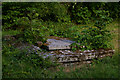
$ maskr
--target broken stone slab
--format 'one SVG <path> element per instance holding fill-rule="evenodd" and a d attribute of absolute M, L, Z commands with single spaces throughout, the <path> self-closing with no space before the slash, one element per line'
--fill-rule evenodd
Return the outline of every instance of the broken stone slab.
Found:
<path fill-rule="evenodd" d="M 50 51 L 43 53 L 45 52 L 39 53 L 41 54 L 45 57 L 43 58 L 51 57 L 51 61 L 53 62 L 64 63 L 79 62 L 89 60 L 91 60 L 95 58 L 103 58 L 107 56 L 112 56 L 113 55 L 115 50 L 109 50 L 111 49 L 108 50 L 102 49 L 100 50 L 89 50 L 81 51 L 79 50 L 74 52 L 70 50 L 62 50 L 54 51 Z"/>
<path fill-rule="evenodd" d="M 63 49 L 71 49 L 70 45 L 73 43 L 75 43 L 75 41 L 67 40 L 61 40 L 63 39 L 59 40 L 53 39 L 48 39 L 46 43 L 48 45 L 43 45 L 46 46 L 48 50 L 52 50 Z"/>

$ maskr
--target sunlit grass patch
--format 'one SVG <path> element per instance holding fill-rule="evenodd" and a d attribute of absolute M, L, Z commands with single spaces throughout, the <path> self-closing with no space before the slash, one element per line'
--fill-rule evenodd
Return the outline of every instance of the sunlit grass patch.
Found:
<path fill-rule="evenodd" d="M 120 43 L 119 40 L 120 40 L 119 37 L 119 27 L 118 20 L 117 20 L 115 21 L 114 21 L 108 25 L 107 24 L 107 29 L 110 30 L 110 31 L 112 35 L 113 40 L 112 38 L 111 41 L 111 42 L 113 46 L 113 49 L 117 50 L 115 51 L 118 52 L 118 48 Z"/>
<path fill-rule="evenodd" d="M 9 35 L 15 35 L 20 33 L 20 31 L 16 30 L 10 30 L 6 31 L 2 31 L 2 36 Z"/>

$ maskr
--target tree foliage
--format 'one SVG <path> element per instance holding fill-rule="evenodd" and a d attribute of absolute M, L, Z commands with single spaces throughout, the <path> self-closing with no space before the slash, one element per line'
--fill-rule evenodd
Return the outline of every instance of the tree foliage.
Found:
<path fill-rule="evenodd" d="M 3 10 L 3 29 L 9 28 L 10 27 L 17 26 L 21 17 L 28 17 L 29 21 L 30 20 L 37 18 L 40 21 L 46 21 L 61 22 L 71 22 L 71 20 L 75 22 L 75 23 L 84 24 L 89 23 L 92 19 L 95 20 L 96 20 L 97 16 L 97 14 L 99 15 L 100 13 L 95 13 L 99 11 L 99 10 L 104 11 L 108 11 L 109 17 L 114 18 L 118 18 L 119 8 L 119 7 L 118 3 L 111 3 L 97 2 L 93 3 L 81 2 L 75 3 L 77 2 L 71 3 L 73 2 L 69 3 L 51 2 L 50 3 L 42 2 L 37 3 L 35 2 L 17 2 L 4 2 L 2 6 Z M 31 17 L 32 15 L 32 19 Z"/>
<path fill-rule="evenodd" d="M 113 19 L 118 18 L 119 8 L 119 7 L 118 3 L 110 3 L 100 2 L 102 3 L 94 2 L 96 3 L 78 2 L 63 3 L 59 2 L 49 2 L 51 3 L 41 2 L 37 3 L 37 2 L 14 2 L 5 2 L 2 7 L 3 9 L 3 30 L 14 29 L 18 29 L 24 32 L 24 39 L 29 42 L 32 43 L 34 43 L 40 40 L 44 42 L 45 42 L 46 38 L 48 35 L 68 37 L 73 37 L 77 39 L 77 40 L 81 40 L 80 37 L 80 33 L 79 28 L 77 31 L 76 27 L 67 25 L 73 22 L 79 24 L 87 24 L 94 20 L 95 24 L 95 27 L 97 28 L 91 28 L 88 30 L 86 30 L 85 35 L 87 36 L 81 36 L 84 38 L 90 38 L 85 40 L 90 41 L 92 41 L 89 39 L 94 38 L 94 40 L 101 39 L 101 35 L 105 40 L 108 35 L 107 35 L 105 30 L 105 26 L 113 20 Z M 46 24 L 50 27 L 47 27 L 44 25 L 41 24 L 45 22 L 46 23 L 52 22 L 55 23 L 65 23 L 67 27 L 66 28 L 61 25 L 53 26 L 55 25 Z M 83 42 L 85 43 L 89 46 L 89 42 Z M 94 37 L 90 37 L 93 35 L 91 34 L 96 34 Z M 101 41 L 99 45 L 103 45 Z M 96 33 L 101 33 L 99 34 Z M 104 33 L 105 35 L 102 34 Z M 103 29 L 103 33 L 102 31 Z M 61 28 L 58 28 L 59 27 Z M 57 28 L 59 29 L 56 29 Z M 66 30 L 63 30 L 64 29 Z M 71 34 L 68 34 L 69 33 Z M 87 34 L 89 35 L 86 35 Z"/>

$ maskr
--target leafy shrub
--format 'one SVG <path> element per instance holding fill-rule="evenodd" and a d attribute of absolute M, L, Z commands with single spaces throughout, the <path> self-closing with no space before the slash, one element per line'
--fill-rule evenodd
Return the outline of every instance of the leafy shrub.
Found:
<path fill-rule="evenodd" d="M 19 18 L 20 17 L 24 16 L 26 14 L 24 12 L 26 11 L 26 7 L 30 6 L 29 5 L 28 3 L 21 3 L 13 2 L 7 3 L 8 2 L 2 4 L 3 11 L 2 15 L 3 25 L 3 30 L 10 28 L 12 28 L 12 27 L 17 25 L 18 24 L 17 21 Z"/>
<path fill-rule="evenodd" d="M 2 4 L 4 5 L 2 6 L 3 10 L 3 23 L 4 27 L 3 25 L 3 30 L 5 30 L 9 28 L 13 29 L 12 28 L 14 27 L 15 28 L 20 25 L 18 23 L 19 18 L 23 17 L 27 17 L 30 21 L 33 19 L 39 19 L 39 21 L 46 21 L 61 22 L 68 22 L 70 21 L 70 17 L 67 13 L 67 7 L 66 7 L 63 5 L 59 3 L 43 3 L 45 2 L 35 3 L 37 2 L 31 3 L 28 2 L 24 3 L 19 3 L 15 2 L 7 3 L 7 2 Z"/>
<path fill-rule="evenodd" d="M 81 24 L 89 23 L 89 20 L 90 22 L 92 18 L 97 18 L 96 17 L 95 15 L 99 13 L 97 13 L 95 12 L 101 10 L 102 12 L 102 9 L 104 14 L 104 11 L 109 11 L 109 16 L 113 18 L 118 18 L 119 8 L 119 7 L 118 3 L 102 3 L 104 2 L 100 3 L 75 3 L 77 2 L 73 3 L 57 3 L 59 2 L 54 3 L 52 2 L 48 3 L 42 2 L 38 3 L 34 2 L 31 3 L 27 2 L 23 3 L 13 2 L 7 2 L 2 4 L 2 16 L 3 28 L 1 29 L 6 30 L 10 28 L 11 29 L 15 28 L 19 26 L 17 21 L 18 21 L 19 18 L 24 17 L 28 17 L 29 20 L 36 18 L 40 20 L 38 21 L 45 21 L 62 22 L 71 22 L 71 20 L 75 21 L 77 23 L 83 23 Z M 33 16 L 33 18 L 30 17 Z M 97 19 L 93 19 L 95 20 Z"/>
<path fill-rule="evenodd" d="M 110 17 L 114 18 L 112 19 L 119 18 L 119 8 L 120 6 L 118 2 L 108 2 L 110 3 L 106 3 L 105 8 L 104 6 L 105 10 L 108 10 L 110 14 Z"/>
<path fill-rule="evenodd" d="M 96 18 L 96 22 L 95 26 L 98 26 L 96 27 L 101 26 L 98 28 L 106 28 L 104 27 L 108 24 L 113 20 L 110 16 L 110 15 L 109 11 L 103 10 L 94 10 L 94 14 L 95 13 L 97 20 Z"/>
<path fill-rule="evenodd" d="M 97 10 L 95 11 L 97 19 L 93 27 L 87 27 L 89 28 L 85 29 L 81 32 L 82 34 L 83 35 L 78 34 L 78 38 L 76 39 L 78 43 L 79 41 L 83 47 L 83 45 L 86 46 L 86 49 L 91 49 L 106 48 L 110 48 L 111 47 L 110 42 L 109 42 L 112 37 L 111 36 L 110 32 L 106 29 L 106 25 L 111 22 L 112 19 L 109 17 L 109 12 L 104 10 Z"/>
<path fill-rule="evenodd" d="M 32 15 L 28 16 L 31 18 L 29 20 L 28 17 L 25 17 L 19 18 L 18 22 L 19 26 L 23 26 L 25 27 L 21 27 L 21 29 L 24 33 L 24 37 L 23 35 L 25 41 L 30 42 L 28 43 L 33 43 L 33 44 L 37 42 L 38 41 L 46 42 L 46 38 L 49 34 L 48 33 L 48 28 L 41 24 L 41 22 L 36 18 L 34 17 L 36 16 L 30 16 Z"/>
<path fill-rule="evenodd" d="M 75 29 L 74 33 L 70 33 L 74 35 L 70 35 L 75 38 L 75 39 L 78 43 L 82 43 L 80 45 L 76 44 L 72 44 L 71 46 L 73 46 L 74 51 L 76 47 L 78 49 L 83 49 L 83 50 L 87 49 L 91 49 L 106 48 L 110 48 L 111 46 L 110 41 L 112 37 L 111 36 L 110 32 L 106 29 L 106 25 L 107 25 L 109 21 L 109 17 L 108 16 L 104 16 L 99 14 L 99 19 L 97 20 L 100 20 L 95 22 L 97 23 L 93 24 L 95 25 L 91 27 L 87 26 L 83 26 L 82 28 L 83 28 L 81 32 L 81 34 L 79 30 Z M 84 46 L 85 46 L 85 48 L 81 47 Z M 72 30 L 75 28 L 73 27 L 74 28 L 70 30 Z"/>
<path fill-rule="evenodd" d="M 75 24 L 72 23 L 60 22 L 61 23 L 47 22 L 49 23 L 45 24 L 49 31 L 48 31 L 50 36 L 54 36 L 63 37 L 71 37 L 70 33 L 71 35 L 71 33 L 69 29 Z"/>
<path fill-rule="evenodd" d="M 79 41 L 80 39 L 80 43 L 85 46 L 86 46 L 86 49 L 95 49 L 102 48 L 106 48 L 110 47 L 110 45 L 108 41 L 111 39 L 111 35 L 110 35 L 109 31 L 105 30 L 100 30 L 99 28 L 95 27 L 90 27 L 87 29 L 85 29 L 82 31 L 83 35 L 80 35 L 78 39 Z"/>
<path fill-rule="evenodd" d="M 117 18 L 118 18 L 119 8 L 118 2 L 106 2 L 108 3 L 104 2 L 95 2 L 87 3 L 89 2 L 85 2 L 81 4 L 85 5 L 84 6 L 88 7 L 89 10 L 92 14 L 91 18 L 95 20 L 96 16 L 96 15 L 95 11 L 100 10 L 110 11 L 109 12 L 110 17 L 114 19 Z"/>
<path fill-rule="evenodd" d="M 24 33 L 24 37 L 27 42 L 35 44 L 33 43 L 36 43 L 38 41 L 43 41 L 41 42 L 45 43 L 47 39 L 47 37 L 49 34 L 44 31 L 47 31 L 47 28 L 43 26 L 40 28 L 42 29 L 38 28 L 32 28 L 32 30 L 30 29 L 26 29 Z"/>
<path fill-rule="evenodd" d="M 72 11 L 73 15 L 73 19 L 74 19 L 76 23 L 83 24 L 89 23 L 90 21 L 91 13 L 88 9 L 88 7 L 84 7 L 81 2 L 81 6 L 80 3 L 76 3 L 78 4 L 73 5 L 73 10 Z"/>

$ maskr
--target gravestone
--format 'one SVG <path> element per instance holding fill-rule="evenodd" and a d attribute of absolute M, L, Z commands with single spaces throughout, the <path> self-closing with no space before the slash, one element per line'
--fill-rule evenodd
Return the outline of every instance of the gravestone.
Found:
<path fill-rule="evenodd" d="M 63 49 L 71 49 L 70 45 L 73 43 L 75 43 L 75 41 L 67 40 L 62 39 L 58 40 L 54 39 L 48 39 L 46 43 L 48 45 L 45 45 L 49 51 L 50 50 Z"/>

